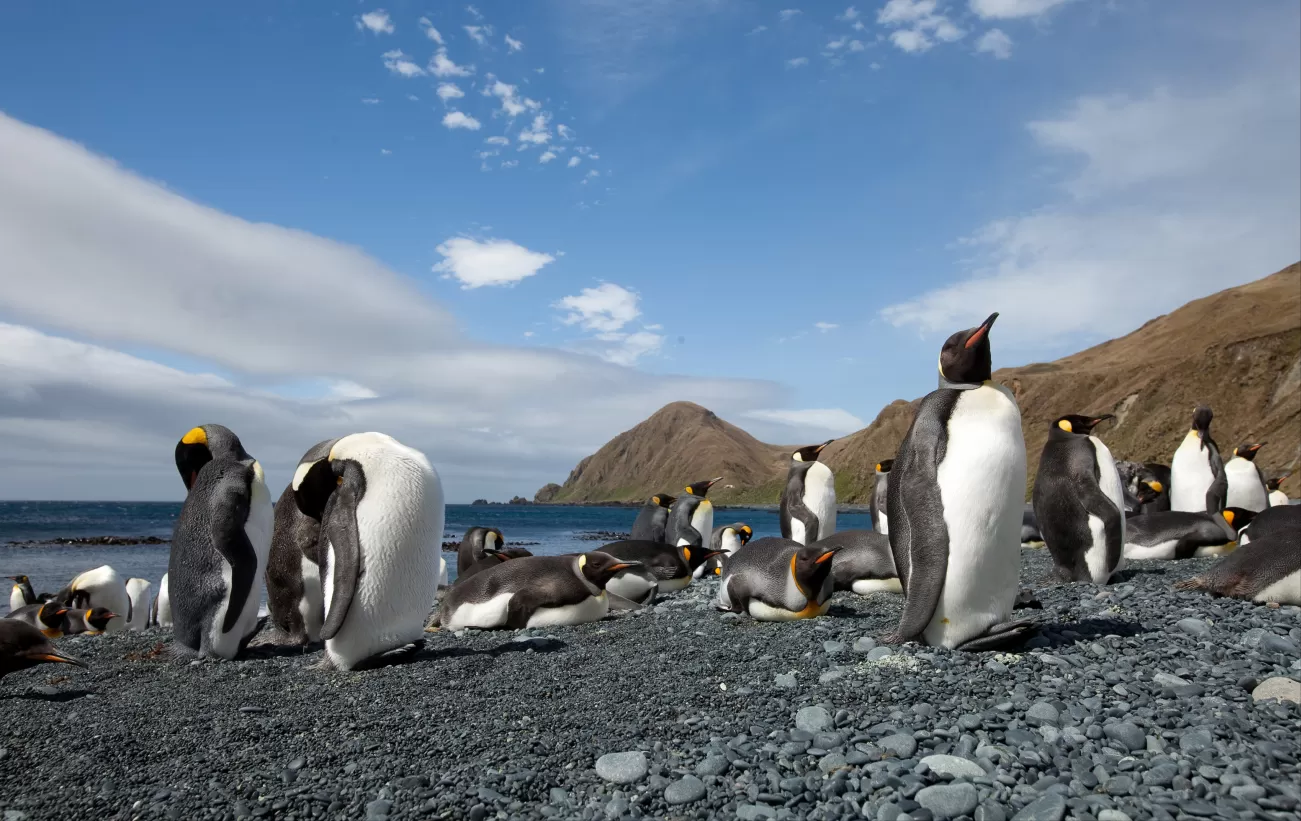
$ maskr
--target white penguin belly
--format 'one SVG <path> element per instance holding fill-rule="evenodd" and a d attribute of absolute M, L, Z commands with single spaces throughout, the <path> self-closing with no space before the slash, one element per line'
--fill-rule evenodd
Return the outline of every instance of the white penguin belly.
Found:
<path fill-rule="evenodd" d="M 714 510 L 711 502 L 707 500 L 702 500 L 692 513 L 691 520 L 691 525 L 701 536 L 703 546 L 707 546 L 712 535 L 713 529 Z M 677 546 L 690 545 L 689 540 L 680 537 L 677 542 Z"/>
<path fill-rule="evenodd" d="M 1259 512 L 1265 509 L 1269 503 L 1265 488 L 1260 479 L 1260 475 L 1254 463 L 1240 457 L 1234 457 L 1225 464 L 1225 472 L 1228 485 L 1226 506 L 1239 508 Z"/>
<path fill-rule="evenodd" d="M 133 579 L 128 582 L 127 590 L 130 601 L 130 618 L 126 626 L 130 630 L 141 631 L 146 630 L 151 601 L 150 591 L 152 586 L 149 582 L 139 579 Z"/>
<path fill-rule="evenodd" d="M 1100 489 L 1111 502 L 1121 517 L 1120 534 L 1120 545 L 1125 545 L 1125 526 L 1122 482 L 1109 449 L 1096 437 L 1090 434 L 1089 438 L 1094 449 Z M 1088 521 L 1092 542 L 1085 555 L 1085 559 L 1092 581 L 1099 586 L 1105 585 L 1112 574 L 1119 569 L 1123 556 L 1123 548 L 1118 553 L 1117 566 L 1109 566 L 1108 551 L 1103 520 L 1099 517 L 1089 514 Z"/>
<path fill-rule="evenodd" d="M 314 642 L 319 640 L 323 619 L 323 591 L 319 565 L 303 556 L 300 560 L 300 569 L 303 585 L 303 595 L 298 606 L 308 640 Z"/>
<path fill-rule="evenodd" d="M 647 573 L 642 573 L 625 571 L 618 574 L 607 583 L 606 588 L 610 593 L 635 602 L 644 601 L 653 591 L 657 591 L 659 586 L 657 581 Z"/>
<path fill-rule="evenodd" d="M 827 538 L 836 532 L 836 502 L 833 472 L 822 462 L 814 462 L 805 474 L 804 491 L 802 500 L 805 507 L 817 516 L 819 525 L 817 534 L 804 534 L 809 540 L 803 544 Z"/>
<path fill-rule="evenodd" d="M 488 629 L 500 628 L 506 624 L 508 609 L 514 593 L 502 593 L 484 601 L 475 603 L 470 602 L 462 603 L 451 612 L 441 628 L 454 631 L 467 628 Z"/>
<path fill-rule="evenodd" d="M 609 597 L 603 593 L 597 596 L 591 596 L 576 604 L 551 607 L 539 607 L 531 614 L 527 622 L 527 627 L 538 627 L 582 624 L 600 620 L 609 613 Z"/>
<path fill-rule="evenodd" d="M 684 589 L 689 586 L 692 580 L 692 576 L 685 576 L 679 578 L 658 580 L 658 588 L 660 592 L 676 592 Z"/>
<path fill-rule="evenodd" d="M 10 613 L 18 609 L 26 604 L 22 589 L 18 585 L 14 585 L 9 599 L 9 607 Z"/>
<path fill-rule="evenodd" d="M 1206 493 L 1214 479 L 1209 463 L 1209 455 L 1196 431 L 1190 431 L 1186 436 L 1174 455 L 1171 465 L 1171 510 L 1176 511 L 1206 512 Z"/>
<path fill-rule="evenodd" d="M 165 573 L 160 582 L 156 603 L 156 614 L 157 626 L 166 629 L 170 629 L 173 623 L 170 602 L 168 578 L 169 574 Z"/>
<path fill-rule="evenodd" d="M 983 634 L 1010 616 L 1018 588 L 1020 561 L 1019 533 L 1024 506 L 1026 459 L 1019 411 L 1009 391 L 990 383 L 961 393 L 949 421 L 945 456 L 936 473 L 950 545 L 944 584 L 935 612 L 923 633 L 929 645 L 953 648 Z"/>
<path fill-rule="evenodd" d="M 749 615 L 756 620 L 765 621 L 789 621 L 813 618 L 823 615 L 830 608 L 830 600 L 820 605 L 811 603 L 800 611 L 795 611 L 770 605 L 757 599 L 751 599 L 748 604 Z"/>
<path fill-rule="evenodd" d="M 420 473 L 396 469 L 367 476 L 367 490 L 356 509 L 362 569 L 346 618 L 336 635 L 326 642 L 326 651 L 333 664 L 346 670 L 374 655 L 396 649 L 423 638 L 424 624 L 437 598 L 438 563 L 445 512 L 441 480 L 425 462 Z M 326 620 L 333 600 L 333 571 L 323 579 Z M 334 548 L 330 545 L 330 566 L 334 568 Z"/>
<path fill-rule="evenodd" d="M 902 593 L 902 586 L 898 577 L 885 579 L 860 579 L 853 582 L 851 588 L 854 593 L 864 595 L 879 592 Z"/>
<path fill-rule="evenodd" d="M 1131 560 L 1166 560 L 1173 559 L 1175 555 L 1175 549 L 1178 543 L 1177 538 L 1148 545 L 1144 545 L 1133 543 L 1125 543 L 1123 551 L 1125 558 Z"/>
<path fill-rule="evenodd" d="M 1253 601 L 1262 603 L 1271 602 L 1292 605 L 1301 605 L 1301 570 L 1297 570 L 1258 591 L 1253 597 Z"/>
<path fill-rule="evenodd" d="M 1289 504 L 1289 498 L 1282 490 L 1274 490 L 1269 493 L 1268 498 L 1269 506 L 1285 506 Z"/>
<path fill-rule="evenodd" d="M 878 510 L 878 532 L 884 535 L 889 535 L 889 531 L 888 516 L 884 510 Z"/>

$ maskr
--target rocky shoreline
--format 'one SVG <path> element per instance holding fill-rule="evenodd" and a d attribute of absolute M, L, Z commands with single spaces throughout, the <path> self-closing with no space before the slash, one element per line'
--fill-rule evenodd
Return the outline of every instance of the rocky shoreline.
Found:
<path fill-rule="evenodd" d="M 0 681 L 5 723 L 0 739 L 0 807 L 6 821 L 64 818 L 306 819 L 526 818 L 821 819 L 866 817 L 894 821 L 949 818 L 1114 821 L 1148 818 L 1294 819 L 1301 804 L 1296 703 L 1264 700 L 1261 681 L 1301 677 L 1301 609 L 1269 607 L 1172 590 L 1172 583 L 1210 565 L 1210 560 L 1135 563 L 1124 581 L 1100 591 L 1088 585 L 1042 586 L 1051 565 L 1043 551 L 1024 550 L 1022 577 L 1044 609 L 1019 611 L 1047 626 L 1023 651 L 1006 654 L 964 654 L 913 645 L 876 646 L 899 616 L 899 596 L 839 594 L 828 616 L 800 623 L 764 624 L 712 610 L 715 581 L 697 584 L 649 609 L 578 627 L 432 635 L 413 663 L 362 673 L 320 671 L 320 651 L 265 651 L 236 662 L 179 663 L 167 660 L 165 633 L 66 638 L 60 646 L 90 663 L 91 670 L 42 667 Z"/>
<path fill-rule="evenodd" d="M 8 542 L 8 546 L 23 548 L 49 546 L 53 545 L 62 546 L 127 546 L 150 545 L 170 545 L 172 539 L 155 536 L 93 536 L 91 537 L 58 537 L 36 540 L 12 541 Z"/>

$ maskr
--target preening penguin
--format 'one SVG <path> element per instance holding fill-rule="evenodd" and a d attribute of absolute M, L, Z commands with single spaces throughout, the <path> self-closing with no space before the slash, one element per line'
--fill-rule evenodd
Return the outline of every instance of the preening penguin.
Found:
<path fill-rule="evenodd" d="M 290 483 L 282 493 L 274 509 L 273 529 L 266 573 L 268 614 L 276 633 L 270 642 L 302 645 L 319 640 L 324 609 L 318 552 L 320 521 L 304 513 L 296 504 L 295 494 L 312 466 L 327 457 L 337 438 L 318 443 L 308 450 L 300 460 Z"/>
<path fill-rule="evenodd" d="M 724 565 L 716 606 L 720 610 L 743 613 L 762 621 L 786 621 L 813 618 L 823 615 L 829 608 L 834 589 L 832 574 L 832 560 L 838 548 L 818 543 L 802 545 L 790 539 L 769 537 L 750 542 L 727 559 Z"/>
<path fill-rule="evenodd" d="M 505 547 L 505 541 L 502 533 L 498 528 L 478 527 L 471 527 L 465 534 L 458 548 L 458 580 L 463 569 L 467 569 L 488 557 L 489 551 L 496 551 Z"/>
<path fill-rule="evenodd" d="M 1228 596 L 1262 603 L 1271 602 L 1301 606 L 1301 539 L 1295 534 L 1274 533 L 1257 539 L 1226 556 L 1202 574 L 1178 583 L 1174 587 L 1183 590 L 1201 590 L 1217 596 Z"/>
<path fill-rule="evenodd" d="M 1238 531 L 1250 524 L 1255 515 L 1252 511 L 1229 508 L 1219 512 L 1164 511 L 1131 518 L 1127 524 L 1124 555 L 1127 560 L 1180 559 L 1221 554 L 1232 550 L 1238 537 Z"/>
<path fill-rule="evenodd" d="M 484 558 L 465 568 L 458 568 L 457 584 L 489 568 L 494 567 L 503 562 L 513 559 L 528 557 L 533 555 L 530 551 L 524 548 L 509 548 L 505 549 L 486 549 Z"/>
<path fill-rule="evenodd" d="M 138 578 L 129 578 L 126 583 L 130 606 L 127 622 L 128 629 L 139 631 L 144 631 L 148 627 L 152 601 L 150 594 L 152 586 L 149 581 Z"/>
<path fill-rule="evenodd" d="M 244 448 L 238 437 L 224 426 L 209 424 L 190 429 L 178 443 L 175 455 L 177 467 L 189 492 L 175 524 L 167 576 L 159 597 L 167 595 L 173 621 L 174 649 L 179 653 L 230 659 L 243 649 L 258 628 L 260 589 L 270 547 L 273 518 L 272 506 L 261 466 Z"/>
<path fill-rule="evenodd" d="M 441 601 L 436 621 L 447 630 L 511 628 L 580 624 L 605 618 L 611 607 L 605 585 L 617 574 L 634 566 L 603 552 L 591 552 L 572 556 L 533 556 L 505 562 L 452 587 Z"/>
<path fill-rule="evenodd" d="M 892 553 L 906 597 L 899 628 L 886 639 L 895 642 L 911 640 L 967 650 L 993 649 L 1027 634 L 1033 627 L 1025 622 L 1008 623 L 1019 588 L 1020 547 L 1018 538 L 1024 505 L 1026 458 L 1018 406 L 1010 390 L 991 381 L 990 329 L 997 317 L 995 312 L 977 327 L 951 334 L 939 356 L 940 388 L 924 397 L 895 458 L 888 488 L 887 505 Z"/>
<path fill-rule="evenodd" d="M 113 567 L 104 565 L 78 574 L 69 585 L 55 596 L 74 610 L 83 610 L 101 607 L 111 610 L 115 615 L 106 627 L 106 632 L 119 632 L 127 627 L 127 615 L 130 611 L 130 598 L 125 583 Z"/>
<path fill-rule="evenodd" d="M 786 483 L 780 498 L 780 529 L 783 537 L 804 544 L 820 540 L 835 532 L 836 518 L 836 501 L 833 472 L 818 459 L 821 453 L 834 439 L 821 444 L 803 447 L 793 452 Z"/>
<path fill-rule="evenodd" d="M 1171 464 L 1171 511 L 1218 512 L 1226 507 L 1228 485 L 1222 458 L 1210 431 L 1213 412 L 1208 406 L 1198 406 L 1194 412 L 1192 427 L 1176 451 Z"/>
<path fill-rule="evenodd" d="M 16 619 L 0 619 L 0 679 L 9 674 L 44 663 L 62 663 L 85 667 L 84 663 L 59 651 L 41 631 L 32 625 Z"/>
<path fill-rule="evenodd" d="M 831 567 L 835 591 L 849 591 L 862 595 L 878 592 L 902 593 L 902 587 L 895 568 L 888 535 L 872 530 L 858 529 L 838 532 L 814 545 L 837 551 Z"/>
<path fill-rule="evenodd" d="M 875 465 L 875 482 L 870 505 L 871 518 L 875 531 L 884 535 L 888 535 L 889 529 L 887 506 L 887 497 L 889 477 L 889 473 L 893 465 L 894 459 L 885 459 Z"/>
<path fill-rule="evenodd" d="M 338 440 L 324 457 L 308 467 L 294 497 L 303 514 L 321 521 L 319 555 L 324 586 L 324 621 L 321 632 L 329 662 L 342 669 L 359 669 L 384 663 L 394 650 L 412 651 L 422 646 L 424 622 L 436 597 L 445 509 L 441 481 L 425 455 L 380 432 L 351 434 Z"/>
<path fill-rule="evenodd" d="M 689 586 L 696 570 L 700 569 L 709 558 L 720 555 L 722 551 L 709 547 L 674 546 L 655 542 L 625 540 L 607 544 L 600 548 L 601 552 L 637 566 L 654 577 L 658 592 L 675 592 Z M 610 592 L 635 602 L 643 602 L 646 598 L 646 592 L 634 573 L 614 577 L 606 586 Z"/>
<path fill-rule="evenodd" d="M 1053 422 L 1043 450 L 1032 494 L 1033 504 L 1042 537 L 1055 562 L 1059 579 L 1063 581 L 1091 581 L 1099 586 L 1104 585 L 1121 564 L 1125 533 L 1124 491 L 1119 473 L 1109 450 L 1092 432 L 1100 422 L 1115 418 L 1111 414 L 1095 417 L 1073 414 L 1060 417 Z"/>
<path fill-rule="evenodd" d="M 649 541 L 663 543 L 667 542 L 666 533 L 670 509 L 676 497 L 665 493 L 658 493 L 649 498 L 639 512 L 631 531 L 630 538 L 637 541 Z"/>
<path fill-rule="evenodd" d="M 1227 485 L 1227 506 L 1240 508 L 1259 512 L 1269 506 L 1268 493 L 1264 476 L 1254 461 L 1261 447 L 1266 443 L 1244 443 L 1234 449 L 1233 456 L 1224 466 Z"/>
<path fill-rule="evenodd" d="M 693 578 L 700 578 L 704 576 L 721 574 L 721 565 L 723 560 L 734 553 L 750 540 L 753 535 L 753 529 L 747 524 L 740 522 L 714 528 L 711 539 L 711 549 L 717 553 L 709 558 L 693 572 Z"/>
<path fill-rule="evenodd" d="M 1125 513 L 1130 516 L 1169 509 L 1168 480 L 1168 468 L 1163 479 L 1154 468 L 1161 466 L 1121 460 L 1115 462 L 1121 481 L 1123 493 Z"/>
<path fill-rule="evenodd" d="M 712 485 L 720 481 L 722 476 L 709 480 L 694 482 L 686 486 L 686 494 L 676 498 L 671 506 L 668 522 L 666 543 L 674 545 L 685 545 L 695 547 L 704 546 L 706 537 L 713 531 L 713 505 L 705 497 Z"/>

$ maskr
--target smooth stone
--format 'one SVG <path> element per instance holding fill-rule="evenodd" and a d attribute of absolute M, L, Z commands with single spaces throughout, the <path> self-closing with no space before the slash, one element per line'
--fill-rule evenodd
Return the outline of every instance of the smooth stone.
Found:
<path fill-rule="evenodd" d="M 1014 815 L 1012 821 L 1062 821 L 1067 809 L 1065 797 L 1055 793 L 1049 793 L 1028 805 Z"/>
<path fill-rule="evenodd" d="M 845 674 L 844 672 L 837 670 L 825 671 L 819 675 L 819 683 L 824 684 L 836 681 L 844 678 Z"/>
<path fill-rule="evenodd" d="M 877 742 L 876 746 L 888 753 L 892 753 L 897 757 L 903 759 L 911 757 L 917 749 L 917 742 L 912 736 L 899 733 L 884 737 Z"/>
<path fill-rule="evenodd" d="M 1280 700 L 1295 703 L 1301 703 L 1301 682 L 1285 677 L 1272 677 L 1263 681 L 1253 689 L 1251 694 L 1253 701 L 1258 702 L 1273 700 Z"/>
<path fill-rule="evenodd" d="M 1006 812 L 1001 805 L 993 802 L 987 802 L 980 805 L 976 810 L 974 816 L 974 821 L 1006 821 L 1007 817 Z"/>
<path fill-rule="evenodd" d="M 864 636 L 857 639 L 852 646 L 853 652 L 861 654 L 866 654 L 877 647 L 877 642 L 873 638 Z"/>
<path fill-rule="evenodd" d="M 1026 723 L 1032 727 L 1038 727 L 1046 725 L 1051 725 L 1055 726 L 1059 723 L 1060 717 L 1059 711 L 1052 705 L 1045 702 L 1037 702 L 1031 706 L 1025 715 Z"/>
<path fill-rule="evenodd" d="M 648 762 L 644 753 L 636 751 L 617 753 L 609 753 L 597 759 L 595 767 L 597 773 L 602 779 L 613 783 L 624 784 L 634 783 L 644 777 L 648 770 Z"/>
<path fill-rule="evenodd" d="M 824 732 L 833 729 L 834 723 L 831 714 L 824 708 L 820 706 L 803 707 L 797 712 L 795 722 L 797 728 L 812 733 Z"/>
<path fill-rule="evenodd" d="M 1098 821 L 1132 821 L 1131 817 L 1122 811 L 1113 809 L 1103 809 L 1097 814 Z"/>
<path fill-rule="evenodd" d="M 570 800 L 570 795 L 568 791 L 559 787 L 552 787 L 549 791 L 549 803 L 559 805 L 567 805 Z"/>
<path fill-rule="evenodd" d="M 709 755 L 695 767 L 695 772 L 697 776 L 716 776 L 721 775 L 729 769 L 730 763 L 726 757 L 722 755 Z"/>
<path fill-rule="evenodd" d="M 868 652 L 867 657 L 869 661 L 877 661 L 893 655 L 893 650 L 889 647 L 882 647 L 878 646 Z"/>
<path fill-rule="evenodd" d="M 844 652 L 849 647 L 845 642 L 837 641 L 823 641 L 823 647 L 824 651 L 827 655 L 832 656 L 838 655 Z"/>
<path fill-rule="evenodd" d="M 1181 677 L 1163 672 L 1160 672 L 1153 675 L 1152 679 L 1153 683 L 1161 686 L 1170 688 L 1186 686 L 1190 683 Z"/>
<path fill-rule="evenodd" d="M 1210 626 L 1204 621 L 1194 618 L 1187 618 L 1177 621 L 1176 626 L 1178 629 L 1186 634 L 1197 637 L 1204 636 L 1210 633 Z"/>
<path fill-rule="evenodd" d="M 942 775 L 950 775 L 954 777 L 961 777 L 974 778 L 984 776 L 986 772 L 973 761 L 955 756 L 944 754 L 938 754 L 923 757 L 919 763 L 927 765 L 932 772 Z"/>
<path fill-rule="evenodd" d="M 928 810 L 938 819 L 950 819 L 970 814 L 976 807 L 980 799 L 975 786 L 966 783 L 929 786 L 916 793 L 915 799 L 922 807 Z"/>
<path fill-rule="evenodd" d="M 777 816 L 777 811 L 765 804 L 739 804 L 736 809 L 736 817 L 741 821 L 760 821 L 760 819 L 775 819 Z"/>
<path fill-rule="evenodd" d="M 672 783 L 665 790 L 664 795 L 666 803 L 670 805 L 680 805 L 700 800 L 706 797 L 707 791 L 705 784 L 697 777 L 690 775 Z"/>
<path fill-rule="evenodd" d="M 775 677 L 775 685 L 780 688 L 787 689 L 792 689 L 796 687 L 796 677 L 794 673 L 788 673 L 784 674 L 777 674 Z"/>
<path fill-rule="evenodd" d="M 1184 733 L 1180 738 L 1180 750 L 1185 754 L 1194 755 L 1201 751 L 1212 747 L 1214 740 L 1212 733 L 1204 728 Z"/>
<path fill-rule="evenodd" d="M 389 815 L 392 808 L 392 802 L 384 799 L 377 799 L 367 804 L 365 810 L 367 821 L 376 821 L 379 819 L 386 819 Z"/>
<path fill-rule="evenodd" d="M 1146 745 L 1146 734 L 1131 722 L 1121 722 L 1104 727 L 1103 731 L 1106 737 L 1118 741 L 1126 747 L 1128 751 L 1133 752 L 1144 749 Z"/>

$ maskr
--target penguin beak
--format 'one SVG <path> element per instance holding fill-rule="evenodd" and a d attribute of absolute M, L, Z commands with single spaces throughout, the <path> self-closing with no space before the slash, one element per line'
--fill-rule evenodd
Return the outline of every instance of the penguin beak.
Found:
<path fill-rule="evenodd" d="M 634 566 L 630 563 L 622 562 L 610 566 L 609 571 L 614 572 L 621 570 Z"/>
<path fill-rule="evenodd" d="M 834 557 L 836 550 L 829 550 L 818 557 L 814 562 L 820 564 L 835 558 Z"/>
<path fill-rule="evenodd" d="M 1099 424 L 1104 421 L 1110 420 L 1114 420 L 1116 417 L 1112 414 L 1105 414 L 1105 415 L 1092 419 L 1092 425 L 1095 426 Z"/>
<path fill-rule="evenodd" d="M 983 340 L 999 315 L 998 312 L 994 312 L 983 322 L 977 328 L 968 339 L 964 347 L 968 349 L 973 348 Z"/>
<path fill-rule="evenodd" d="M 1248 449 L 1251 453 L 1257 451 L 1267 443 L 1265 441 L 1260 443 L 1251 445 Z"/>
<path fill-rule="evenodd" d="M 828 440 L 820 445 L 816 447 L 816 452 L 819 453 L 824 449 L 830 444 L 836 440 Z"/>
<path fill-rule="evenodd" d="M 27 658 L 40 662 L 49 662 L 70 664 L 84 668 L 88 668 L 87 664 L 70 656 L 63 655 L 56 650 L 48 652 L 36 651 L 25 654 Z"/>

